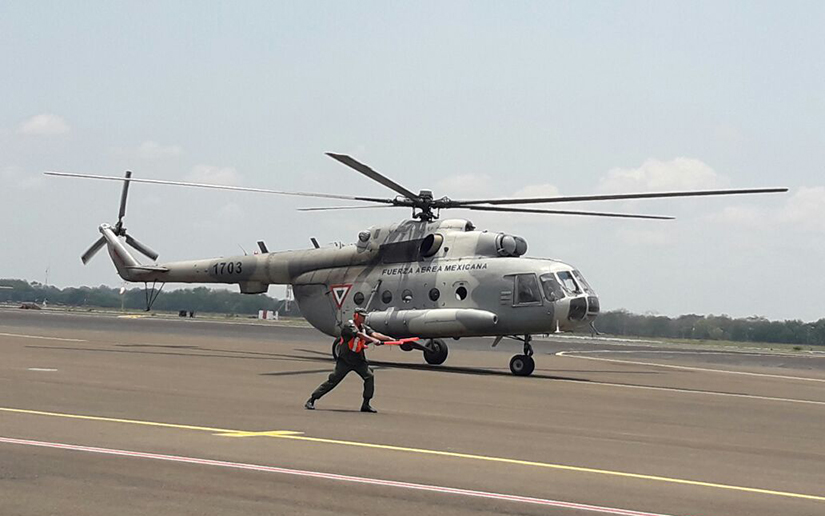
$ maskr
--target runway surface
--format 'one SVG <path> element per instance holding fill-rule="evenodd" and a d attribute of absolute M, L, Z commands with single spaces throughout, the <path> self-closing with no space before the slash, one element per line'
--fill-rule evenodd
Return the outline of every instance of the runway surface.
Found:
<path fill-rule="evenodd" d="M 744 352 L 585 339 L 552 339 L 536 342 L 536 373 L 527 379 L 510 376 L 507 361 L 521 346 L 505 342 L 492 351 L 486 338 L 450 342 L 450 355 L 444 367 L 424 366 L 420 353 L 384 347 L 369 351 L 376 371 L 376 414 L 359 413 L 361 381 L 354 373 L 310 412 L 302 407 L 309 393 L 331 372 L 330 339 L 311 329 L 258 324 L 70 314 L 46 311 L 0 310 L 0 515 L 363 514 L 508 514 L 825 515 L 825 358 L 824 354 Z"/>

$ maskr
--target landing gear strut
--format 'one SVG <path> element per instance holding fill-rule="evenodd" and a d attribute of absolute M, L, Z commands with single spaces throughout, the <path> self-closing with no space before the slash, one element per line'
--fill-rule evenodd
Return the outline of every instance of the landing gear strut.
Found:
<path fill-rule="evenodd" d="M 524 343 L 524 351 L 522 355 L 516 355 L 511 358 L 510 363 L 510 369 L 513 374 L 517 376 L 529 376 L 534 371 L 535 365 L 534 359 L 531 357 L 534 353 L 531 343 L 532 337 L 531 335 L 525 335 L 524 338 L 516 338 Z"/>
<path fill-rule="evenodd" d="M 158 287 L 158 281 L 152 281 L 151 288 L 148 282 L 144 282 L 144 289 L 146 304 L 146 309 L 145 311 L 149 312 L 160 294 L 162 290 L 165 285 L 165 282 L 160 282 L 160 286 Z"/>

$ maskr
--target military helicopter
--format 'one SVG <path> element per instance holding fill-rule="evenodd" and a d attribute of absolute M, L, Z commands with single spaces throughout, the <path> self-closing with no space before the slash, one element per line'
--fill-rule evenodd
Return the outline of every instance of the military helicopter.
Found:
<path fill-rule="evenodd" d="M 418 336 L 420 341 L 403 344 L 404 351 L 421 350 L 427 364 L 444 364 L 448 354 L 447 338 L 494 336 L 493 347 L 506 337 L 523 343 L 523 353 L 510 358 L 511 373 L 528 377 L 534 370 L 532 335 L 566 331 L 594 322 L 600 311 L 599 298 L 577 268 L 555 259 L 525 257 L 528 246 L 524 237 L 478 229 L 466 219 L 440 219 L 441 210 L 458 209 L 477 211 L 666 220 L 667 216 L 519 207 L 513 205 L 552 204 L 571 202 L 729 195 L 786 192 L 788 188 L 764 188 L 544 197 L 456 200 L 446 197 L 436 198 L 431 190 L 412 191 L 347 155 L 326 153 L 330 157 L 397 193 L 395 197 L 383 198 L 300 192 L 151 179 L 136 179 L 128 170 L 123 177 L 51 172 L 47 175 L 123 181 L 117 223 L 99 225 L 101 236 L 81 257 L 84 265 L 105 245 L 120 277 L 129 282 L 144 282 L 148 311 L 166 282 L 238 284 L 242 294 L 266 293 L 270 284 L 290 285 L 302 314 L 313 327 L 334 338 L 340 334 L 340 326 L 358 307 L 368 310 L 367 323 L 378 331 L 400 338 Z M 260 254 L 156 264 L 157 253 L 128 234 L 123 223 L 129 186 L 137 182 L 341 200 L 412 209 L 412 218 L 394 224 L 373 226 L 359 233 L 355 244 L 320 247 L 313 237 L 313 249 L 272 252 L 259 240 Z M 355 209 L 366 205 L 302 208 L 307 211 Z M 132 254 L 127 245 L 156 263 L 142 264 Z"/>

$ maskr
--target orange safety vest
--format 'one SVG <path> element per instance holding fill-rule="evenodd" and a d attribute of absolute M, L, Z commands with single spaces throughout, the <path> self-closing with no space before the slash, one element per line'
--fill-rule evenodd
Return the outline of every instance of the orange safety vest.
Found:
<path fill-rule="evenodd" d="M 355 353 L 359 353 L 363 351 L 366 346 L 366 340 L 358 336 L 356 336 L 348 341 L 348 346 L 349 350 Z"/>

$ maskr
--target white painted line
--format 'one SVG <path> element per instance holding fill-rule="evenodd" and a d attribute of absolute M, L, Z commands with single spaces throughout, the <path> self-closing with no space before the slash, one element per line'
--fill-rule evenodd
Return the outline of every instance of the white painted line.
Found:
<path fill-rule="evenodd" d="M 33 368 L 28 368 L 29 371 L 44 372 L 54 372 L 58 371 L 58 369 L 50 368 L 43 368 L 31 367 Z"/>
<path fill-rule="evenodd" d="M 804 381 L 819 382 L 825 383 L 825 379 L 792 376 L 778 375 L 740 371 L 736 371 L 719 369 L 656 363 L 648 362 L 613 359 L 598 357 L 583 356 L 582 353 L 588 352 L 570 351 L 562 351 L 555 355 L 573 358 L 635 365 L 651 366 L 675 369 L 697 371 L 750 376 Z"/>
<path fill-rule="evenodd" d="M 665 349 L 633 350 L 598 349 L 596 350 L 575 350 L 565 351 L 565 353 L 588 354 L 606 353 L 621 354 L 677 354 L 700 355 L 726 355 L 747 356 L 770 357 L 777 357 L 800 358 L 806 359 L 813 358 L 825 358 L 825 354 L 820 355 L 816 354 L 810 354 L 813 352 L 796 353 L 753 351 L 730 351 L 718 350 L 714 351 L 696 350 L 669 350 Z"/>
<path fill-rule="evenodd" d="M 623 384 L 604 382 L 597 382 L 591 381 L 583 382 L 579 380 L 556 380 L 560 381 L 574 383 L 581 386 L 587 386 L 594 385 L 612 387 L 669 392 L 673 393 L 727 397 L 739 398 L 792 403 L 825 406 L 825 401 L 806 400 L 743 394 L 696 390 L 689 389 Z"/>
<path fill-rule="evenodd" d="M 653 513 L 532 497 L 489 492 L 414 483 L 303 470 L 290 469 L 270 466 L 150 453 L 75 445 L 69 444 L 0 437 L 0 442 L 5 443 L 85 452 L 118 456 L 203 465 L 314 478 L 345 482 L 390 487 L 470 497 L 571 509 L 623 516 L 668 516 L 660 513 Z"/>
<path fill-rule="evenodd" d="M 0 333 L 0 336 L 5 336 L 9 337 L 22 338 L 36 339 L 49 340 L 64 341 L 69 342 L 88 342 L 87 340 L 79 339 L 64 338 L 43 336 L 36 335 L 18 334 L 4 333 Z"/>

